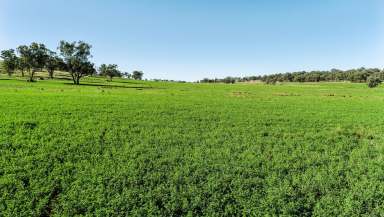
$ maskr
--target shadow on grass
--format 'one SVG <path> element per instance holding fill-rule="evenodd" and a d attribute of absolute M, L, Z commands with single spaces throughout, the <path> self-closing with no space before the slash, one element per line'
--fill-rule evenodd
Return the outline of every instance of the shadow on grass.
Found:
<path fill-rule="evenodd" d="M 113 83 L 117 83 L 130 84 L 141 84 L 143 83 L 132 81 L 134 80 L 120 81 L 115 81 L 114 79 Z"/>
<path fill-rule="evenodd" d="M 116 85 L 101 84 L 91 83 L 82 83 L 78 85 L 74 85 L 73 83 L 63 83 L 67 85 L 80 86 L 90 86 L 106 88 L 122 88 L 139 89 L 156 89 L 152 87 L 140 86 L 132 86 Z"/>
<path fill-rule="evenodd" d="M 66 77 L 56 77 L 53 79 L 62 80 L 72 80 L 72 78 Z"/>

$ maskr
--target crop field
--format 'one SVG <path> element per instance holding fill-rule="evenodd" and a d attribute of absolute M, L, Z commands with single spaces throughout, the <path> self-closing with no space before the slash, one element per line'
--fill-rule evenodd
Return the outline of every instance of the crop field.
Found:
<path fill-rule="evenodd" d="M 66 80 L 40 80 L 33 83 L 2 77 L 0 87 L 0 216 L 363 216 L 384 216 L 384 91 L 382 87 L 370 89 L 364 84 L 340 83 L 286 83 L 275 85 L 267 85 L 259 83 L 216 84 L 172 83 L 116 79 L 110 82 L 97 78 L 88 78 L 77 86 Z"/>

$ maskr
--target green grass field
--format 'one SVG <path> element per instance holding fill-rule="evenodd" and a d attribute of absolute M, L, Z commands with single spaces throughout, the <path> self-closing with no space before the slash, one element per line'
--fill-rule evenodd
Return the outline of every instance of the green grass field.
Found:
<path fill-rule="evenodd" d="M 44 80 L 33 83 L 2 77 L 0 87 L 0 216 L 356 216 L 384 216 L 384 210 L 384 92 L 383 88 L 369 89 L 366 84 L 330 83 L 283 84 L 272 86 L 261 84 L 208 84 L 148 82 L 117 79 L 109 83 L 103 79 L 89 78 L 82 81 L 83 85 L 77 86 L 66 80 Z"/>

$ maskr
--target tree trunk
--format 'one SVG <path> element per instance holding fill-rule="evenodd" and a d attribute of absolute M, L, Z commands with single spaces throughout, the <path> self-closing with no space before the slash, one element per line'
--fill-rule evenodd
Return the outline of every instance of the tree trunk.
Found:
<path fill-rule="evenodd" d="M 75 84 L 76 84 L 76 80 L 74 74 L 74 72 L 71 72 L 71 76 L 74 83 Z"/>
<path fill-rule="evenodd" d="M 50 79 L 53 79 L 53 76 L 54 70 L 49 69 L 48 71 Z"/>
<path fill-rule="evenodd" d="M 21 70 L 22 77 L 24 77 L 24 69 Z"/>
<path fill-rule="evenodd" d="M 32 69 L 32 72 L 30 74 L 29 80 L 27 81 L 34 82 L 34 78 L 33 80 L 34 76 L 34 74 L 36 70 L 34 69 Z"/>

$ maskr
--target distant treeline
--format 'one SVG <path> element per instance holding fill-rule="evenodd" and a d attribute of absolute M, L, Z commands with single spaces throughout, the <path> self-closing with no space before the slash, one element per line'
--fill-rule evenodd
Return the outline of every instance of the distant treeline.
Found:
<path fill-rule="evenodd" d="M 199 81 L 201 83 L 228 83 L 243 82 L 260 81 L 264 82 L 268 84 L 274 84 L 278 82 L 317 82 L 326 81 L 331 82 L 344 81 L 348 81 L 358 83 L 363 83 L 367 82 L 374 81 L 379 84 L 384 78 L 384 70 L 376 68 L 363 68 L 344 70 L 334 69 L 327 71 L 312 71 L 308 72 L 306 71 L 294 72 L 282 73 L 266 75 L 255 76 L 241 77 L 228 77 L 220 79 L 211 79 L 205 78 Z"/>

